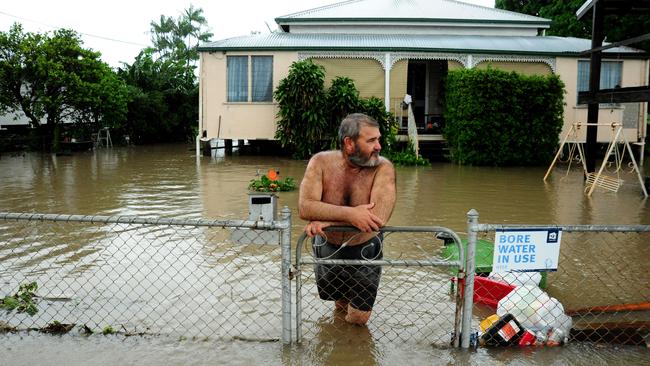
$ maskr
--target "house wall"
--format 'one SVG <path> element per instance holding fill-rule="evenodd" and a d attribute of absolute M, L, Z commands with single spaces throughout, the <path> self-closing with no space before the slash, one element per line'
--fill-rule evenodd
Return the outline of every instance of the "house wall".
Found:
<path fill-rule="evenodd" d="M 389 103 L 389 111 L 393 113 L 395 116 L 399 116 L 400 112 L 402 111 L 401 107 L 401 103 L 404 99 L 407 89 L 408 59 L 403 59 L 394 63 L 393 67 L 390 71 L 390 91 L 391 95 Z"/>
<path fill-rule="evenodd" d="M 528 75 L 548 75 L 553 73 L 553 72 L 549 65 L 545 63 L 539 62 L 515 62 L 492 61 L 488 62 L 482 62 L 476 65 L 475 68 L 482 69 L 486 69 L 489 67 L 505 71 L 514 71 L 521 74 Z"/>
<path fill-rule="evenodd" d="M 230 55 L 273 55 L 273 91 L 277 88 L 279 81 L 287 76 L 289 67 L 298 58 L 296 52 L 201 52 L 200 100 L 200 112 L 199 131 L 207 130 L 207 138 L 232 139 L 273 139 L 275 134 L 277 107 L 275 102 L 256 103 L 242 102 L 235 103 L 227 102 L 227 86 L 226 57 Z"/>
<path fill-rule="evenodd" d="M 455 60 L 449 60 L 448 63 L 448 71 L 460 69 L 464 68 L 464 66 L 459 62 Z"/>
<path fill-rule="evenodd" d="M 351 78 L 359 91 L 362 98 L 367 98 L 372 96 L 383 99 L 384 95 L 384 71 L 380 63 L 374 59 L 333 58 L 313 58 L 312 60 L 315 64 L 323 66 L 325 70 L 325 87 L 329 88 L 334 78 L 342 76 Z"/>
<path fill-rule="evenodd" d="M 30 124 L 30 119 L 25 116 L 23 112 L 16 112 L 13 113 L 0 114 L 0 129 L 3 126 L 21 126 Z M 44 124 L 47 123 L 46 118 L 42 118 L 40 123 Z"/>
<path fill-rule="evenodd" d="M 566 91 L 565 97 L 564 118 L 565 122 L 561 134 L 562 139 L 575 123 L 587 123 L 587 105 L 577 105 L 578 60 L 585 60 L 577 58 L 567 58 L 557 57 L 556 62 L 556 72 L 564 83 Z M 642 141 L 645 136 L 644 123 L 638 123 L 645 121 L 647 117 L 647 103 L 628 103 L 626 104 L 601 104 L 599 109 L 598 120 L 600 124 L 622 123 L 626 121 L 624 128 L 625 137 L 631 142 Z M 644 60 L 634 60 L 624 59 L 623 63 L 621 87 L 630 87 L 646 85 L 648 74 L 648 62 Z M 609 142 L 613 137 L 612 129 L 606 126 L 599 126 L 597 140 L 601 142 Z M 581 128 L 578 135 L 578 141 L 586 142 L 586 128 Z M 603 57 L 603 61 L 610 60 Z"/>
<path fill-rule="evenodd" d="M 273 55 L 273 89 L 277 88 L 280 80 L 287 76 L 290 64 L 298 59 L 297 52 L 216 52 L 212 53 L 202 52 L 201 56 L 200 103 L 200 130 L 207 130 L 207 138 L 234 139 L 273 139 L 275 133 L 277 106 L 275 102 L 261 103 L 227 103 L 226 98 L 226 55 Z M 362 98 L 372 96 L 384 99 L 384 71 L 380 63 L 373 59 L 331 58 L 320 58 L 313 61 L 325 67 L 327 87 L 335 76 L 347 76 L 353 78 Z M 578 58 L 558 57 L 556 61 L 556 73 L 565 84 L 564 124 L 560 138 L 564 137 L 574 123 L 578 122 L 585 123 L 587 118 L 587 107 L 577 105 L 577 78 Z M 625 135 L 629 142 L 643 141 L 645 135 L 645 123 L 637 123 L 647 120 L 647 103 L 629 103 L 617 105 L 601 105 L 598 122 L 606 124 L 625 122 Z M 400 60 L 395 63 L 390 71 L 390 92 L 389 109 L 399 117 L 400 113 L 399 103 L 403 100 L 406 89 L 408 60 Z M 647 84 L 649 61 L 624 59 L 623 63 L 622 78 L 622 87 L 642 86 Z M 517 71 L 526 74 L 550 74 L 550 68 L 544 63 L 491 62 L 492 66 L 500 69 Z M 609 142 L 612 137 L 611 128 L 599 127 L 598 142 Z M 463 67 L 456 61 L 448 61 L 449 70 Z M 587 130 L 583 128 L 578 135 L 578 141 L 585 141 Z M 480 63 L 477 68 L 487 67 L 487 63 Z"/>

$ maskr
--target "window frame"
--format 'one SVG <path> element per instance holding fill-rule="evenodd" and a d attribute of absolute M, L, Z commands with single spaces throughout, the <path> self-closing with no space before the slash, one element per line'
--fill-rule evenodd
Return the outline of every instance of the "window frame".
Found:
<path fill-rule="evenodd" d="M 268 103 L 273 101 L 273 56 L 269 55 L 250 55 L 251 71 L 251 81 L 250 79 L 251 89 L 250 98 L 252 103 Z M 267 74 L 263 75 L 258 79 L 255 66 L 256 65 L 255 60 L 270 60 L 270 65 L 265 66 L 270 66 Z M 257 100 L 256 90 L 256 86 L 260 86 L 255 81 L 260 79 L 264 79 L 259 81 L 266 85 L 262 86 L 265 89 L 263 99 Z"/>
<path fill-rule="evenodd" d="M 226 62 L 226 103 L 241 104 L 264 104 L 273 103 L 273 87 L 274 55 L 228 55 Z M 242 77 L 238 77 L 246 82 L 245 93 L 240 92 L 243 88 L 239 85 L 239 91 L 232 89 L 235 76 L 231 74 L 230 58 L 237 58 L 241 59 L 246 58 L 245 68 L 246 76 Z M 235 94 L 245 94 L 245 98 L 234 99 L 230 97 Z M 270 60 L 270 64 L 258 63 L 254 60 L 265 60 Z M 259 76 L 260 69 L 265 67 L 269 70 L 262 70 L 263 75 Z M 260 89 L 262 92 L 262 99 L 260 99 Z"/>
<path fill-rule="evenodd" d="M 244 55 L 233 55 L 226 57 L 226 101 L 230 103 L 240 103 L 247 102 L 250 98 L 250 96 L 248 84 L 250 83 L 249 78 L 250 70 L 248 56 Z M 236 78 L 243 78 L 243 85 L 233 85 Z M 246 58 L 246 62 L 239 65 L 235 65 L 235 60 L 243 61 Z M 243 75 L 235 74 L 236 73 L 241 72 L 243 68 Z M 238 70 L 234 70 L 236 66 Z M 239 96 L 243 93 L 243 97 Z"/>
<path fill-rule="evenodd" d="M 620 88 L 622 85 L 624 60 L 601 60 L 601 69 L 599 87 L 601 89 L 611 89 L 616 88 L 617 84 Z M 578 60 L 577 63 L 576 97 L 576 104 L 579 106 L 585 106 L 588 104 L 581 104 L 577 103 L 579 93 L 583 91 L 589 91 L 589 80 L 590 60 Z M 602 78 L 604 75 L 603 69 L 617 64 L 617 66 L 618 80 L 614 81 L 614 85 L 602 85 L 609 81 Z M 619 105 L 616 103 L 600 103 L 607 105 Z M 586 89 L 581 87 L 583 86 L 583 82 L 586 83 Z M 582 66 L 583 70 L 581 70 L 581 65 L 586 65 Z"/>

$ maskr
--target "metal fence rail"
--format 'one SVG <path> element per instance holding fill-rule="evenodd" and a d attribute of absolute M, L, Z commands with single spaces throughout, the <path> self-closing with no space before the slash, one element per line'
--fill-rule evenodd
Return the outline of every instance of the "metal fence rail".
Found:
<path fill-rule="evenodd" d="M 381 230 L 384 235 L 382 243 L 383 259 L 320 259 L 313 255 L 314 243 L 303 234 L 298 240 L 295 265 L 296 297 L 296 340 L 310 347 L 322 347 L 343 337 L 354 335 L 349 344 L 364 345 L 399 341 L 444 346 L 459 346 L 462 305 L 459 293 L 451 287 L 450 278 L 458 273 L 462 277 L 464 265 L 464 249 L 460 244 L 460 238 L 451 230 L 440 227 L 386 227 Z M 315 265 L 342 265 L 363 268 L 381 267 L 382 271 L 377 297 L 372 310 L 372 316 L 366 328 L 352 325 L 343 320 L 345 313 L 334 309 L 334 302 L 319 299 L 315 275 Z M 444 241 L 436 239 L 436 233 L 447 233 L 457 257 L 451 258 L 445 255 Z M 332 286 L 345 287 L 345 283 L 338 282 Z M 348 278 L 341 281 L 354 282 Z M 333 272 L 341 268 L 334 267 Z"/>
<path fill-rule="evenodd" d="M 475 263 L 479 263 L 477 272 L 503 283 L 509 283 L 515 290 L 505 296 L 500 288 L 487 280 L 476 278 L 472 290 L 475 303 L 472 324 L 474 329 L 479 329 L 478 323 L 496 312 L 514 312 L 515 317 L 524 328 L 537 328 L 545 326 L 549 329 L 533 329 L 539 344 L 553 335 L 553 327 L 562 321 L 571 322 L 568 332 L 560 331 L 552 341 L 582 341 L 611 344 L 646 345 L 650 331 L 650 288 L 647 283 L 650 270 L 650 225 L 495 225 L 478 223 L 478 213 L 470 211 L 470 242 L 468 246 L 476 253 Z M 498 274 L 490 273 L 492 258 L 480 257 L 489 255 L 477 247 L 477 240 L 472 240 L 472 235 L 490 242 L 494 240 L 496 230 L 520 230 L 541 227 L 562 229 L 562 236 L 557 270 L 548 272 L 533 272 Z M 502 299 L 496 306 L 486 305 L 492 300 Z"/>
<path fill-rule="evenodd" d="M 16 309 L 0 312 L 0 320 L 10 327 L 46 329 L 56 322 L 75 325 L 94 332 L 109 330 L 131 334 L 163 334 L 181 337 L 215 338 L 274 339 L 285 337 L 281 311 L 289 308 L 282 301 L 281 249 L 279 245 L 239 244 L 230 239 L 234 230 L 249 243 L 262 233 L 275 232 L 279 241 L 289 240 L 290 218 L 287 209 L 281 222 L 156 219 L 121 217 L 0 213 L 0 299 L 16 295 L 21 285 L 35 282 L 38 286 L 32 301 L 39 310 L 33 317 Z"/>

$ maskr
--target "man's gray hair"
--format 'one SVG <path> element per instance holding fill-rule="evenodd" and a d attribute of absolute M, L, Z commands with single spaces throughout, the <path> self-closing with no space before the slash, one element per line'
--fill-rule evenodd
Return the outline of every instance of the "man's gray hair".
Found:
<path fill-rule="evenodd" d="M 340 147 L 342 150 L 344 146 L 344 141 L 345 137 L 349 137 L 355 140 L 359 137 L 361 126 L 364 125 L 370 127 L 380 128 L 378 122 L 373 118 L 362 113 L 354 113 L 350 114 L 343 119 L 340 125 L 338 135 Z"/>

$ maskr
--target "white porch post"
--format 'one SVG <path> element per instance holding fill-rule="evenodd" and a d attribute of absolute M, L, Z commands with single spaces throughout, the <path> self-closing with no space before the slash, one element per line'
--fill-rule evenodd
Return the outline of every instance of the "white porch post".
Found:
<path fill-rule="evenodd" d="M 390 61 L 391 61 L 391 57 L 390 53 L 386 52 L 385 55 L 384 67 L 385 71 L 385 109 L 387 112 L 390 111 L 390 70 L 391 66 Z"/>

